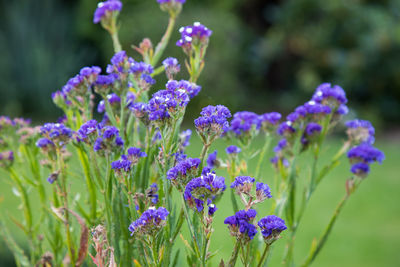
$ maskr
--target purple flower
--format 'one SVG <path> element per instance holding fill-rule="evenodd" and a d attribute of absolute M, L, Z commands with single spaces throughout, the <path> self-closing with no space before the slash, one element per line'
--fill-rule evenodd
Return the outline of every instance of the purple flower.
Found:
<path fill-rule="evenodd" d="M 135 147 L 129 147 L 127 151 L 128 155 L 128 159 L 134 164 L 138 162 L 139 158 L 144 157 L 145 157 L 148 155 L 144 152 L 140 150 L 142 149 Z"/>
<path fill-rule="evenodd" d="M 111 163 L 111 168 L 119 174 L 127 173 L 130 172 L 132 164 L 132 163 L 128 158 L 126 155 L 122 155 L 120 160 L 115 161 Z"/>
<path fill-rule="evenodd" d="M 238 112 L 234 114 L 232 121 L 230 122 L 231 126 L 230 126 L 229 130 L 236 134 L 236 136 L 241 136 L 239 135 L 245 134 L 249 135 L 251 130 L 259 130 L 261 126 L 261 123 L 260 116 L 252 112 L 244 111 L 240 112 Z"/>
<path fill-rule="evenodd" d="M 137 234 L 140 235 L 153 235 L 157 233 L 161 228 L 165 226 L 167 217 L 170 213 L 163 207 L 159 207 L 158 209 L 151 207 L 143 213 L 140 218 L 130 224 L 129 229 L 130 233 L 131 231 L 131 235 Z"/>
<path fill-rule="evenodd" d="M 161 90 L 153 94 L 153 97 L 149 100 L 148 109 L 149 119 L 152 121 L 156 121 L 161 122 L 166 119 L 173 117 L 175 117 L 182 112 L 189 101 L 188 95 L 184 92 L 178 91 Z"/>
<path fill-rule="evenodd" d="M 194 83 L 184 80 L 179 81 L 179 82 L 175 80 L 171 80 L 167 82 L 166 86 L 167 90 L 175 91 L 178 90 L 182 90 L 188 94 L 190 98 L 191 99 L 195 97 L 200 91 L 201 90 L 201 86 L 199 86 Z"/>
<path fill-rule="evenodd" d="M 36 142 L 36 146 L 43 149 L 46 149 L 50 147 L 54 146 L 54 143 L 50 140 L 46 138 L 41 138 Z"/>
<path fill-rule="evenodd" d="M 57 92 L 53 92 L 51 96 L 53 101 L 56 106 L 62 108 L 62 109 L 67 107 L 67 106 L 71 104 L 71 102 L 67 99 L 67 95 L 62 91 L 55 91 Z"/>
<path fill-rule="evenodd" d="M 225 182 L 225 178 L 223 177 L 217 176 L 213 173 L 209 173 L 197 178 L 192 179 L 186 186 L 184 193 L 184 197 L 187 202 L 191 208 L 195 209 L 200 213 L 204 208 L 204 204 L 207 199 L 213 199 L 222 194 L 222 192 L 226 189 Z"/>
<path fill-rule="evenodd" d="M 77 136 L 76 138 L 78 142 L 82 142 L 81 141 L 85 142 L 90 143 L 91 139 L 93 140 L 94 136 L 97 136 L 98 124 L 96 120 L 89 120 L 83 124 L 77 132 Z"/>
<path fill-rule="evenodd" d="M 256 185 L 256 197 L 257 201 L 261 202 L 262 201 L 268 198 L 272 198 L 270 187 L 266 184 L 259 182 L 257 182 Z"/>
<path fill-rule="evenodd" d="M 97 79 L 94 83 L 94 91 L 101 95 L 106 95 L 110 90 L 118 77 L 114 74 L 110 74 L 108 75 L 99 75 L 98 74 Z"/>
<path fill-rule="evenodd" d="M 218 209 L 215 204 L 214 204 L 210 202 L 207 206 L 208 206 L 208 214 L 209 216 L 213 216 L 214 214 Z"/>
<path fill-rule="evenodd" d="M 114 93 L 107 95 L 107 99 L 111 106 L 114 107 L 118 107 L 120 104 L 121 100 L 119 96 Z M 97 110 L 98 113 L 102 113 L 105 112 L 105 104 L 104 100 L 101 100 L 98 105 Z"/>
<path fill-rule="evenodd" d="M 361 162 L 369 164 L 375 162 L 377 162 L 382 163 L 385 158 L 385 157 L 384 153 L 370 145 L 365 143 L 354 147 L 348 151 L 347 155 L 351 162 L 354 163 Z"/>
<path fill-rule="evenodd" d="M 72 136 L 72 130 L 68 128 L 64 125 L 59 123 L 45 123 L 40 129 L 40 133 L 46 138 L 52 141 L 55 145 L 59 146 L 63 146 L 70 141 L 70 140 Z"/>
<path fill-rule="evenodd" d="M 116 127 L 112 126 L 109 126 L 101 127 L 101 124 L 98 124 L 98 137 L 95 142 L 93 147 L 94 151 L 99 153 L 102 155 L 111 153 L 116 151 L 120 151 L 123 147 L 124 142 L 120 136 L 119 135 L 119 131 Z"/>
<path fill-rule="evenodd" d="M 176 45 L 182 47 L 186 51 L 190 51 L 192 48 L 192 46 L 206 46 L 208 45 L 209 37 L 210 37 L 212 33 L 213 32 L 199 22 L 196 22 L 192 25 L 181 27 L 179 30 L 181 37 L 176 43 Z"/>
<path fill-rule="evenodd" d="M 256 210 L 252 209 L 247 210 L 249 211 L 241 210 L 235 213 L 235 215 L 227 217 L 224 221 L 224 224 L 227 224 L 229 228 L 231 235 L 237 237 L 235 238 L 241 239 L 245 241 L 249 241 L 253 239 L 257 232 L 257 230 L 253 223 L 252 223 L 257 214 Z"/>
<path fill-rule="evenodd" d="M 255 179 L 249 176 L 239 176 L 235 178 L 234 182 L 231 183 L 231 188 L 234 188 L 239 195 L 241 193 L 246 194 L 250 194 L 253 184 L 255 181 Z"/>
<path fill-rule="evenodd" d="M 280 238 L 280 233 L 285 230 L 287 229 L 284 220 L 274 215 L 270 215 L 266 217 L 265 217 L 260 220 L 259 219 L 258 225 L 261 231 L 261 233 L 265 241 L 269 244 L 273 243 L 275 241 Z"/>
<path fill-rule="evenodd" d="M 375 140 L 375 130 L 371 123 L 368 121 L 355 119 L 357 120 L 348 121 L 346 122 L 347 132 L 349 139 L 357 143 L 364 143 L 373 144 Z"/>
<path fill-rule="evenodd" d="M 157 204 L 159 200 L 159 195 L 157 194 L 158 190 L 158 186 L 157 183 L 153 183 L 146 191 L 146 197 L 150 199 L 152 204 Z"/>
<path fill-rule="evenodd" d="M 213 138 L 219 137 L 222 133 L 224 128 L 230 127 L 227 119 L 231 117 L 231 113 L 230 113 L 229 109 L 222 105 L 212 106 L 211 105 L 202 109 L 201 116 L 194 121 L 195 125 L 197 131 L 204 140 L 209 136 Z"/>
<path fill-rule="evenodd" d="M 303 135 L 301 139 L 302 144 L 306 146 L 311 142 L 313 141 L 318 137 L 322 130 L 322 126 L 317 123 L 311 122 L 307 124 Z"/>
<path fill-rule="evenodd" d="M 286 136 L 291 137 L 296 131 L 296 130 L 292 125 L 292 121 L 285 121 L 287 122 L 283 122 L 278 126 L 277 133 L 282 136 Z"/>
<path fill-rule="evenodd" d="M 240 153 L 241 151 L 241 149 L 239 147 L 232 145 L 231 145 L 226 148 L 226 152 L 228 155 L 232 155 L 230 154 L 236 155 Z"/>
<path fill-rule="evenodd" d="M 167 57 L 162 63 L 165 69 L 166 74 L 168 79 L 171 80 L 173 79 L 174 75 L 176 75 L 180 70 L 180 65 L 177 59 L 172 57 Z"/>
<path fill-rule="evenodd" d="M 217 159 L 217 150 L 213 151 L 215 152 L 210 153 L 207 159 L 207 166 L 211 168 L 214 168 L 217 164 L 218 166 Z"/>
<path fill-rule="evenodd" d="M 197 175 L 199 166 L 201 161 L 197 158 L 186 158 L 186 159 L 179 161 L 177 165 L 176 166 L 171 168 L 167 173 L 167 179 L 171 180 L 172 183 L 176 186 L 182 186 L 182 187 L 186 186 L 187 182 L 191 179 Z"/>
<path fill-rule="evenodd" d="M 362 178 L 366 177 L 369 173 L 370 169 L 369 165 L 366 163 L 361 162 L 353 164 L 351 168 L 351 172 L 357 176 L 361 177 Z"/>
<path fill-rule="evenodd" d="M 191 143 L 189 143 L 192 133 L 193 132 L 189 129 L 188 129 L 184 131 L 182 131 L 179 135 L 179 137 L 181 141 L 181 145 L 182 147 L 186 147 Z"/>
<path fill-rule="evenodd" d="M 97 8 L 94 14 L 93 22 L 96 24 L 100 22 L 102 20 L 112 16 L 112 15 L 121 11 L 122 7 L 122 3 L 118 0 L 109 0 L 107 1 L 98 3 Z"/>
<path fill-rule="evenodd" d="M 288 143 L 286 139 L 281 139 L 278 143 L 276 147 L 274 148 L 274 152 L 278 154 L 278 153 L 283 151 L 288 145 Z"/>
<path fill-rule="evenodd" d="M 347 104 L 347 100 L 345 92 L 340 86 L 336 85 L 332 87 L 330 83 L 324 83 L 320 85 L 319 85 L 316 90 L 312 98 L 315 102 L 325 104 L 323 105 L 328 105 L 335 108 L 343 104 Z"/>

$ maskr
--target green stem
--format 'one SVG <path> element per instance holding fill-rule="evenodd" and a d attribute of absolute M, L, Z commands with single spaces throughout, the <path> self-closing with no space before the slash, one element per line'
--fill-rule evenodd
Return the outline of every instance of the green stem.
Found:
<path fill-rule="evenodd" d="M 234 267 L 236 264 L 236 262 L 240 248 L 240 243 L 237 239 L 235 245 L 235 246 L 232 253 L 230 260 L 229 259 L 228 267 Z"/>
<path fill-rule="evenodd" d="M 309 255 L 301 266 L 304 267 L 309 266 L 315 259 L 323 247 L 326 242 L 329 235 L 335 223 L 337 218 L 341 211 L 349 196 L 347 193 L 346 195 L 340 202 L 336 208 L 325 230 L 317 243 L 315 247 L 315 249 L 312 249 Z"/>
<path fill-rule="evenodd" d="M 57 150 L 58 165 L 60 172 L 60 182 L 62 191 L 61 193 L 63 197 L 63 201 L 65 217 L 65 222 L 64 220 L 66 234 L 68 250 L 69 252 L 70 262 L 72 266 L 75 266 L 75 259 L 74 248 L 71 234 L 70 229 L 69 217 L 68 202 L 67 181 L 66 182 L 65 168 L 64 161 L 62 157 L 62 154 L 59 148 Z"/>
<path fill-rule="evenodd" d="M 201 153 L 200 157 L 201 163 L 200 161 L 199 171 L 198 175 L 201 175 L 204 164 L 205 156 L 206 156 L 208 151 L 211 144 L 209 143 L 204 143 Z"/>
<path fill-rule="evenodd" d="M 262 163 L 264 159 L 266 152 L 267 152 L 271 142 L 271 139 L 268 133 L 266 133 L 265 138 L 265 142 L 263 147 L 260 153 L 258 161 L 255 172 L 255 176 L 254 177 L 258 178 L 258 177 L 260 173 Z"/>
<path fill-rule="evenodd" d="M 175 25 L 176 19 L 176 17 L 174 16 L 170 16 L 168 24 L 166 31 L 163 36 L 160 42 L 157 44 L 154 55 L 151 60 L 151 65 L 154 66 L 157 64 L 161 57 L 165 49 L 168 44 L 173 30 Z"/>
<path fill-rule="evenodd" d="M 111 29 L 109 31 L 110 34 L 113 42 L 114 50 L 115 53 L 122 51 L 122 49 L 118 36 L 118 32 L 116 24 L 116 19 L 114 18 L 111 25 Z"/>
<path fill-rule="evenodd" d="M 195 230 L 194 232 L 194 227 L 190 218 L 190 216 L 188 210 L 187 205 L 184 198 L 183 194 L 179 194 L 181 195 L 182 205 L 184 209 L 184 212 L 185 218 L 187 222 L 190 234 L 193 241 L 195 247 L 195 251 L 199 259 L 201 256 L 198 244 L 198 240 L 196 237 Z"/>
<path fill-rule="evenodd" d="M 267 256 L 271 246 L 268 244 L 266 244 L 265 248 L 258 264 L 257 267 L 259 267 L 263 266 L 264 260 L 265 262 L 266 256 Z"/>
<path fill-rule="evenodd" d="M 90 212 L 91 222 L 88 222 L 93 225 L 94 224 L 96 220 L 97 214 L 96 209 L 97 211 L 96 203 L 97 205 L 96 189 L 91 176 L 89 162 L 87 156 L 85 152 L 81 146 L 77 146 L 78 152 L 78 156 L 83 168 L 89 193 Z"/>

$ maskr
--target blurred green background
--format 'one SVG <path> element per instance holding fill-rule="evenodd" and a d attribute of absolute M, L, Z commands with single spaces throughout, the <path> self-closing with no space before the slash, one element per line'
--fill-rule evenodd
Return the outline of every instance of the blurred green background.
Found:
<path fill-rule="evenodd" d="M 386 153 L 387 159 L 382 166 L 376 166 L 368 180 L 345 209 L 327 246 L 314 266 L 399 266 L 400 226 L 398 163 L 400 150 L 400 0 L 188 0 L 176 26 L 187 25 L 199 20 L 213 31 L 206 59 L 206 67 L 198 83 L 203 86 L 202 92 L 189 104 L 186 122 L 189 126 L 202 107 L 209 104 L 224 104 L 234 111 L 249 109 L 260 113 L 275 110 L 287 114 L 296 106 L 308 100 L 318 83 L 327 82 L 341 85 L 348 94 L 350 111 L 349 118 L 358 117 L 371 120 L 377 128 L 378 140 L 382 140 L 377 146 Z M 62 114 L 51 101 L 51 92 L 58 90 L 85 65 L 98 65 L 104 68 L 113 54 L 112 43 L 107 33 L 98 25 L 92 24 L 92 16 L 97 4 L 97 0 L 0 0 L 0 114 L 29 117 L 38 123 L 54 120 Z M 144 37 L 150 37 L 154 44 L 158 42 L 166 28 L 167 14 L 161 12 L 155 0 L 123 0 L 124 7 L 120 17 L 121 26 L 120 37 L 123 46 L 130 56 L 140 61 L 139 55 L 130 48 L 131 44 L 139 44 Z M 313 224 L 299 234 L 300 253 L 308 250 L 310 240 L 320 232 L 335 204 L 340 198 L 348 168 L 344 163 L 322 186 L 308 212 L 308 220 L 303 223 Z M 0 212 L 16 212 L 18 200 L 1 177 Z M 181 49 L 173 45 L 180 35 L 175 30 L 165 55 L 177 57 L 182 64 L 185 58 Z M 10 266 L 11 255 L 0 242 L 0 266 Z M 213 247 L 230 254 L 231 245 L 216 242 Z M 221 222 L 232 210 L 221 208 L 218 218 Z M 221 239 L 226 239 L 227 230 L 223 228 L 215 234 Z M 162 76 L 154 88 L 161 89 L 166 81 Z M 178 78 L 187 78 L 187 72 L 183 70 Z M 191 153 L 198 155 L 196 143 Z M 332 145 L 338 144 L 339 140 L 331 140 Z M 270 165 L 265 171 L 271 173 Z"/>
<path fill-rule="evenodd" d="M 257 112 L 276 110 L 287 112 L 308 99 L 318 84 L 328 82 L 341 85 L 348 94 L 353 114 L 372 120 L 375 125 L 390 128 L 400 121 L 400 0 L 285 0 L 188 0 L 177 23 L 178 27 L 200 21 L 214 31 L 206 58 L 206 67 L 199 81 L 204 90 L 190 105 L 189 113 L 195 116 L 203 105 L 221 103 L 226 105 L 232 110 L 251 109 Z M 2 0 L 0 12 L 0 114 L 27 116 L 37 121 L 54 120 L 62 113 L 51 102 L 50 93 L 59 89 L 84 66 L 93 65 L 106 66 L 113 53 L 111 39 L 101 26 L 91 23 L 97 0 L 18 0 L 8 1 Z M 154 44 L 161 38 L 168 19 L 167 14 L 161 12 L 155 0 L 123 0 L 124 7 L 120 17 L 121 27 L 120 36 L 124 49 L 138 61 L 140 56 L 130 48 L 132 43 L 138 45 L 144 37 L 150 37 Z M 165 55 L 175 56 L 183 63 L 184 55 L 179 47 L 173 45 L 179 35 L 176 29 Z M 165 80 L 159 79 L 156 89 L 163 88 Z M 184 70 L 179 78 L 188 78 Z"/>

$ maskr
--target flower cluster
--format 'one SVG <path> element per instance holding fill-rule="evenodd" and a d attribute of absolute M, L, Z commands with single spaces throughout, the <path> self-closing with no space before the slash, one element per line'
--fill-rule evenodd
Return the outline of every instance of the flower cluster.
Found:
<path fill-rule="evenodd" d="M 136 165 L 139 159 L 139 158 L 148 156 L 148 155 L 139 148 L 134 147 L 130 147 L 127 151 L 127 155 L 121 155 L 121 159 L 113 162 L 111 164 L 112 170 L 113 168 L 116 172 L 116 173 L 120 175 L 125 174 L 130 172 L 132 165 Z"/>
<path fill-rule="evenodd" d="M 234 188 L 237 194 L 243 194 L 241 193 L 248 195 L 250 194 L 254 181 L 255 183 L 255 178 L 253 178 L 249 176 L 239 176 L 235 178 L 234 182 L 231 183 L 231 188 Z"/>
<path fill-rule="evenodd" d="M 355 119 L 357 120 L 347 121 L 346 124 L 347 130 L 347 134 L 350 140 L 355 143 L 358 144 L 362 143 L 373 144 L 375 140 L 375 130 L 371 123 L 368 121 Z"/>
<path fill-rule="evenodd" d="M 261 123 L 262 127 L 266 132 L 270 132 L 274 131 L 277 125 L 281 118 L 282 117 L 280 113 L 276 112 L 272 112 L 268 113 L 265 113 L 259 116 L 259 119 Z"/>
<path fill-rule="evenodd" d="M 38 147 L 43 148 L 47 147 L 49 145 L 57 146 L 58 147 L 62 147 L 68 143 L 71 139 L 72 135 L 72 130 L 68 128 L 64 125 L 59 123 L 46 123 L 40 128 L 40 132 L 43 137 L 43 138 L 38 140 L 37 145 Z"/>
<path fill-rule="evenodd" d="M 178 73 L 180 72 L 180 65 L 177 59 L 172 57 L 167 57 L 162 63 L 165 69 L 165 71 L 166 75 L 169 80 L 173 80 L 174 76 Z"/>
<path fill-rule="evenodd" d="M 231 117 L 231 113 L 230 113 L 229 109 L 222 105 L 212 106 L 211 105 L 203 108 L 200 114 L 201 116 L 194 121 L 195 126 L 198 133 L 202 139 L 205 144 L 210 144 L 215 138 L 219 137 L 223 133 L 223 129 L 229 127 L 229 122 L 226 120 Z"/>
<path fill-rule="evenodd" d="M 176 166 L 171 168 L 167 173 L 167 178 L 171 181 L 173 185 L 178 186 L 176 187 L 181 188 L 185 187 L 189 180 L 190 180 L 198 174 L 198 170 L 200 163 L 200 159 L 196 158 L 188 158 L 179 162 Z"/>
<path fill-rule="evenodd" d="M 186 1 L 187 0 L 158 0 L 156 1 L 160 4 L 161 10 L 165 11 L 170 13 L 170 16 L 175 17 L 181 12 L 182 6 Z"/>
<path fill-rule="evenodd" d="M 180 80 L 179 82 L 175 80 L 170 80 L 166 85 L 167 90 L 175 91 L 178 90 L 182 90 L 188 94 L 190 98 L 191 99 L 195 97 L 201 90 L 201 86 L 199 86 L 194 83 L 184 80 Z"/>
<path fill-rule="evenodd" d="M 131 235 L 156 235 L 163 226 L 165 226 L 167 217 L 169 214 L 168 210 L 163 207 L 159 207 L 158 209 L 151 207 L 143 213 L 140 218 L 130 224 L 129 229 L 130 233 L 131 231 Z"/>
<path fill-rule="evenodd" d="M 247 210 L 249 211 L 241 210 L 235 213 L 235 215 L 227 217 L 224 222 L 224 224 L 227 224 L 230 231 L 231 235 L 237 238 L 238 240 L 249 241 L 253 239 L 257 232 L 257 230 L 253 222 L 257 214 L 256 210 L 252 209 Z"/>
<path fill-rule="evenodd" d="M 63 87 L 61 91 L 57 91 L 52 95 L 53 101 L 60 108 L 64 109 L 71 105 L 81 109 L 89 105 L 90 98 L 91 94 L 91 88 L 95 83 L 98 77 L 101 72 L 101 68 L 96 66 L 90 67 L 85 67 L 81 69 L 79 74 L 69 79 L 67 83 Z"/>
<path fill-rule="evenodd" d="M 95 120 L 90 120 L 86 122 L 80 127 L 76 133 L 76 138 L 78 142 L 84 142 L 88 144 L 93 144 L 97 136 L 97 134 L 100 126 L 101 129 L 101 125 L 98 125 L 97 121 Z"/>
<path fill-rule="evenodd" d="M 347 156 L 352 164 L 351 171 L 353 173 L 357 176 L 362 177 L 362 178 L 367 176 L 369 172 L 369 165 L 374 162 L 382 163 L 385 158 L 384 153 L 367 143 L 363 143 L 354 147 L 348 151 Z"/>
<path fill-rule="evenodd" d="M 256 201 L 261 202 L 268 198 L 272 198 L 270 187 L 268 185 L 261 182 L 257 182 L 256 185 Z"/>
<path fill-rule="evenodd" d="M 225 182 L 225 178 L 218 176 L 213 173 L 208 173 L 200 177 L 192 179 L 186 186 L 184 193 L 184 197 L 187 202 L 191 208 L 195 209 L 199 212 L 203 212 L 205 200 L 209 206 L 213 200 L 222 194 L 222 192 L 226 189 Z"/>
<path fill-rule="evenodd" d="M 110 0 L 103 2 L 99 2 L 95 11 L 93 21 L 96 24 L 100 22 L 104 24 L 110 24 L 109 20 L 118 15 L 122 8 L 122 3 L 118 0 Z"/>
<path fill-rule="evenodd" d="M 280 233 L 285 230 L 287 229 L 284 220 L 274 215 L 270 215 L 268 216 L 263 218 L 259 220 L 258 225 L 260 227 L 261 233 L 264 239 L 264 240 L 267 244 L 271 244 L 275 241 L 280 238 Z"/>
<path fill-rule="evenodd" d="M 179 30 L 181 37 L 176 43 L 176 45 L 182 47 L 185 53 L 191 54 L 193 50 L 198 49 L 203 49 L 208 46 L 209 38 L 213 32 L 199 22 L 196 22 L 192 25 L 181 27 Z"/>
<path fill-rule="evenodd" d="M 232 145 L 228 146 L 226 149 L 226 153 L 229 155 L 236 155 L 240 153 L 241 151 L 241 149 L 239 147 Z"/>
<path fill-rule="evenodd" d="M 94 151 L 100 154 L 101 155 L 110 154 L 110 153 L 119 151 L 123 148 L 124 142 L 122 138 L 121 138 L 119 134 L 119 130 L 115 127 L 113 126 L 109 126 L 101 127 L 101 124 L 98 124 L 99 127 L 98 132 L 98 137 L 95 141 L 94 145 L 93 146 Z"/>

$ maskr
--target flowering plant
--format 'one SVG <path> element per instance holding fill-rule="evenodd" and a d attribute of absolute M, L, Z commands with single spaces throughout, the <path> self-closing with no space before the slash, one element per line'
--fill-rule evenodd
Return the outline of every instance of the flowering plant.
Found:
<path fill-rule="evenodd" d="M 181 68 L 177 59 L 168 57 L 158 66 L 185 0 L 158 0 L 162 10 L 169 14 L 169 23 L 164 36 L 154 50 L 150 40 L 146 39 L 135 49 L 142 57 L 142 61 L 135 61 L 119 44 L 117 21 L 123 5 L 119 0 L 108 0 L 99 4 L 94 14 L 94 23 L 100 23 L 111 35 L 116 52 L 103 75 L 100 66 L 85 67 L 52 96 L 54 103 L 66 113 L 57 123 L 48 123 L 38 127 L 30 127 L 30 121 L 18 118 L 0 117 L 0 167 L 7 171 L 16 193 L 21 199 L 24 219 L 23 223 L 11 218 L 26 234 L 29 246 L 29 257 L 25 254 L 6 228 L 2 217 L 0 233 L 12 251 L 19 266 L 79 266 L 83 265 L 108 266 L 174 266 L 183 259 L 175 243 L 179 235 L 185 245 L 186 260 L 188 266 L 206 266 L 212 257 L 216 257 L 222 266 L 235 266 L 239 259 L 244 266 L 265 266 L 275 241 L 287 234 L 287 243 L 283 264 L 295 265 L 293 255 L 296 233 L 310 199 L 320 183 L 346 153 L 351 165 L 343 197 L 320 239 L 314 243 L 302 266 L 310 265 L 323 247 L 344 204 L 368 175 L 371 163 L 384 161 L 384 153 L 373 147 L 375 130 L 368 121 L 354 120 L 346 123 L 348 139 L 327 164 L 321 166 L 320 155 L 325 140 L 348 112 L 346 94 L 340 86 L 324 83 L 317 88 L 311 100 L 298 107 L 281 122 L 281 115 L 275 111 L 261 115 L 247 111 L 237 112 L 232 116 L 228 108 L 221 105 L 204 107 L 193 124 L 203 145 L 199 158 L 188 158 L 186 152 L 192 132 L 180 130 L 186 107 L 201 89 L 197 81 L 204 67 L 205 57 L 212 31 L 198 22 L 180 29 L 181 37 L 176 43 L 186 55 L 185 63 L 189 80 L 173 80 Z M 223 258 L 209 248 L 215 224 L 225 224 L 234 241 L 231 258 Z M 233 215 L 220 222 L 215 217 L 218 210 L 217 204 L 226 191 L 230 191 L 231 207 Z M 269 162 L 265 159 L 270 143 L 279 138 L 270 162 L 276 173 L 274 182 L 261 174 L 261 167 Z M 311 156 L 311 171 L 301 201 L 296 198 L 299 189 L 298 179 L 306 179 L 305 166 L 298 163 L 299 158 Z M 226 148 L 226 157 L 220 157 L 217 150 L 209 154 L 209 149 L 217 139 L 225 139 L 229 144 Z M 169 80 L 164 89 L 150 94 L 156 77 L 164 72 Z M 73 178 L 84 184 L 86 202 L 80 201 L 77 188 L 71 187 Z M 104 118 L 99 122 L 93 119 L 95 93 L 102 98 L 96 109 Z M 32 190 L 38 193 L 40 203 L 37 207 L 31 204 Z M 252 143 L 261 136 L 265 142 L 262 148 L 254 149 Z M 263 202 L 270 203 L 270 211 L 260 210 L 258 205 Z M 253 170 L 247 167 L 255 158 L 257 165 Z M 181 230 L 187 224 L 188 234 Z"/>

